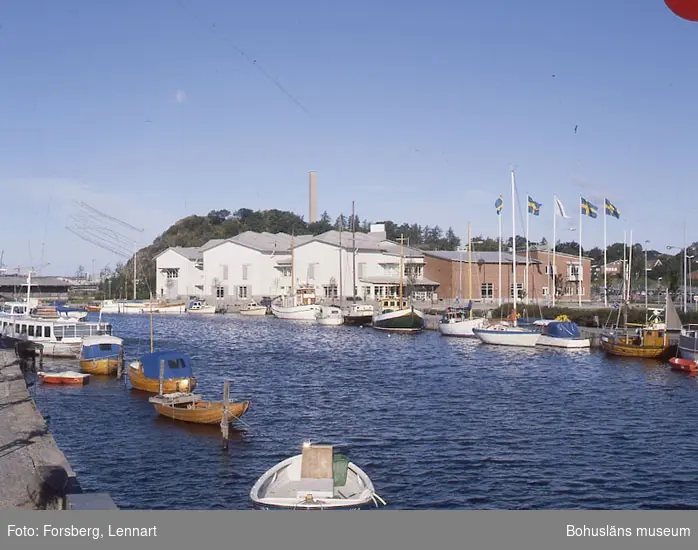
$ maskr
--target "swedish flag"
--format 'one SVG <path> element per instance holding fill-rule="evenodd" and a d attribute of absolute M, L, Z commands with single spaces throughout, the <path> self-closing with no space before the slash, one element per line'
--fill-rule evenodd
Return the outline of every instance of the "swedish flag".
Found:
<path fill-rule="evenodd" d="M 612 216 L 618 219 L 620 218 L 620 214 L 618 209 L 607 199 L 605 199 L 605 211 L 606 215 Z"/>
<path fill-rule="evenodd" d="M 540 214 L 540 209 L 542 205 L 541 203 L 537 203 L 537 202 L 533 200 L 531 196 L 528 196 L 528 213 L 537 216 Z"/>
<path fill-rule="evenodd" d="M 495 202 L 495 206 L 497 214 L 500 215 L 501 211 L 503 207 L 503 199 L 501 195 L 500 196 Z"/>
<path fill-rule="evenodd" d="M 597 218 L 598 214 L 598 207 L 594 205 L 586 199 L 581 198 L 581 213 L 592 218 Z"/>

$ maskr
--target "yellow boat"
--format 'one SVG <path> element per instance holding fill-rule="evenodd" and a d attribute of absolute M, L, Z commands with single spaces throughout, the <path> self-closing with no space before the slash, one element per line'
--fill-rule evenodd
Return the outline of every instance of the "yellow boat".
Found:
<path fill-rule="evenodd" d="M 172 394 L 159 395 L 149 398 L 158 414 L 176 420 L 201 424 L 221 425 L 225 409 L 223 401 L 201 401 L 200 396 L 189 393 L 170 393 Z M 242 416 L 249 409 L 249 401 L 245 400 L 241 402 L 233 402 L 228 404 L 227 422 L 231 423 Z"/>
<path fill-rule="evenodd" d="M 611 355 L 627 357 L 659 359 L 665 360 L 676 355 L 676 344 L 670 343 L 666 329 L 649 326 L 635 329 L 620 329 L 601 334 L 601 346 L 604 351 Z"/>
<path fill-rule="evenodd" d="M 192 373 L 190 358 L 183 354 L 175 351 L 164 350 L 150 353 L 145 355 L 140 359 L 129 364 L 127 371 L 127 376 L 133 388 L 152 393 L 160 393 L 160 371 L 163 367 L 162 393 L 191 392 L 196 388 L 196 379 Z"/>
<path fill-rule="evenodd" d="M 109 335 L 96 335 L 94 336 L 87 336 L 83 338 L 80 354 L 79 364 L 83 372 L 96 375 L 108 375 L 115 374 L 123 363 L 123 339 Z"/>

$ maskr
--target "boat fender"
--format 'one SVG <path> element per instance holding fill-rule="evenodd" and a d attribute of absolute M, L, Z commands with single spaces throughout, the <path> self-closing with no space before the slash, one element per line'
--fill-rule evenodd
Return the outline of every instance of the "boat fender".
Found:
<path fill-rule="evenodd" d="M 556 321 L 567 322 L 570 320 L 566 314 L 559 314 L 555 319 Z"/>

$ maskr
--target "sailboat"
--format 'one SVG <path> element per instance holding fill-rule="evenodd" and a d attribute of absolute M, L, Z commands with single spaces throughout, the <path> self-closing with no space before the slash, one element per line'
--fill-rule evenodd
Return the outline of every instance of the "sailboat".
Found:
<path fill-rule="evenodd" d="M 315 288 L 308 285 L 302 285 L 296 289 L 295 280 L 295 275 L 294 244 L 292 235 L 291 240 L 291 282 L 289 295 L 279 298 L 272 302 L 271 307 L 271 311 L 276 318 L 287 320 L 316 321 L 317 315 L 320 310 L 320 305 L 316 302 Z"/>
<path fill-rule="evenodd" d="M 342 228 L 340 223 L 339 226 L 339 285 L 338 289 L 339 299 L 339 306 L 333 305 L 321 305 L 320 310 L 316 315 L 317 320 L 320 325 L 331 326 L 339 326 L 343 324 L 343 318 L 341 306 L 342 304 L 343 289 L 342 252 Z M 343 222 L 343 217 L 340 217 L 340 221 Z"/>
<path fill-rule="evenodd" d="M 511 174 L 512 216 L 512 249 L 513 307 L 509 319 L 509 323 L 498 322 L 478 328 L 473 328 L 473 332 L 483 343 L 508 346 L 525 347 L 535 347 L 541 335 L 540 330 L 530 330 L 518 326 L 516 312 L 518 292 L 516 272 L 516 236 L 515 213 L 516 196 L 515 175 L 512 169 Z"/>
<path fill-rule="evenodd" d="M 355 226 L 356 220 L 354 202 L 352 202 L 352 294 L 352 303 L 344 313 L 344 324 L 359 326 L 371 325 L 373 319 L 374 311 L 373 305 L 369 304 L 358 304 L 356 279 L 356 230 Z"/>
<path fill-rule="evenodd" d="M 399 293 L 399 297 L 391 296 L 387 296 L 381 300 L 381 308 L 380 312 L 374 315 L 372 323 L 374 328 L 380 330 L 404 332 L 418 332 L 423 330 L 424 326 L 424 314 L 403 298 L 404 253 L 403 247 L 404 237 L 401 236 L 400 241 L 401 243 Z"/>
<path fill-rule="evenodd" d="M 467 308 L 456 308 L 450 307 L 445 311 L 439 324 L 439 330 L 442 335 L 447 336 L 474 337 L 473 329 L 483 327 L 485 320 L 484 318 L 473 318 L 472 309 L 473 304 L 472 299 L 472 244 L 470 226 L 470 222 L 468 225 L 468 258 L 469 280 L 469 302 Z M 463 293 L 459 291 L 459 297 Z M 461 285 L 461 281 L 459 281 L 459 286 Z"/>

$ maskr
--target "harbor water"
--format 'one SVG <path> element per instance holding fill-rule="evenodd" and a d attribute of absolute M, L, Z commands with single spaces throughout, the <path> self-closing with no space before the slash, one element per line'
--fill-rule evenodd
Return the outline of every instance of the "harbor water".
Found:
<path fill-rule="evenodd" d="M 698 437 L 694 425 L 698 414 L 697 378 L 670 371 L 667 363 L 629 359 L 609 359 L 599 350 L 518 349 L 483 345 L 476 340 L 443 338 L 437 331 L 405 336 L 352 326 L 328 327 L 269 318 L 246 318 L 235 315 L 193 316 L 154 316 L 154 349 L 176 349 L 192 356 L 200 395 L 219 401 L 225 379 L 231 379 L 231 400 L 251 400 L 240 430 L 231 431 L 228 451 L 222 451 L 219 428 L 190 425 L 157 416 L 146 395 L 131 389 L 127 381 L 94 376 L 86 387 L 33 386 L 31 390 L 61 450 L 65 453 L 85 491 L 109 493 L 121 509 L 250 509 L 249 491 L 258 477 L 274 464 L 300 451 L 303 440 L 336 445 L 370 476 L 378 493 L 393 509 L 698 509 Z M 150 351 L 148 315 L 103 316 L 125 340 L 127 361 Z M 44 359 L 44 370 L 77 369 L 77 361 Z"/>

